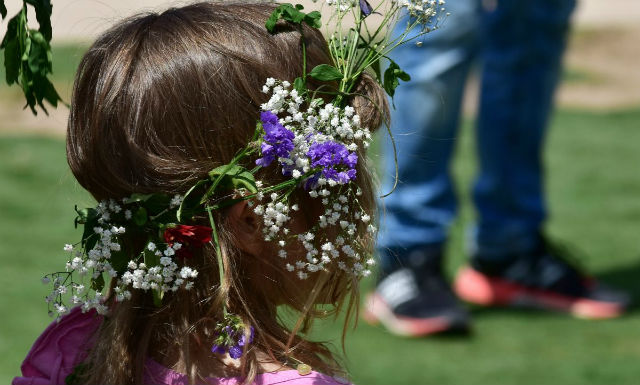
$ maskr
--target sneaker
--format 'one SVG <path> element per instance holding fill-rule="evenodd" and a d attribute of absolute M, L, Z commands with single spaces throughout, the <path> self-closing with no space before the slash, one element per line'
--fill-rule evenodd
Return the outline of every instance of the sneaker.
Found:
<path fill-rule="evenodd" d="M 540 247 L 532 253 L 513 256 L 502 261 L 494 261 L 476 256 L 471 259 L 470 265 L 462 268 L 457 275 L 454 286 L 458 297 L 467 302 L 484 306 L 518 306 L 565 312 L 579 318 L 592 319 L 601 319 L 614 318 L 621 315 L 630 302 L 630 297 L 627 293 L 610 288 L 583 273 L 572 263 L 568 261 L 566 251 L 560 250 L 541 237 Z"/>
<path fill-rule="evenodd" d="M 371 324 L 376 324 L 380 323 L 393 333 L 404 336 L 417 337 L 448 331 L 467 331 L 469 326 L 469 316 L 459 303 L 443 276 L 442 271 L 442 256 L 440 252 L 430 254 L 420 250 L 414 250 L 408 255 L 409 265 L 388 273 L 383 273 L 374 292 L 367 296 L 362 316 L 365 321 Z"/>

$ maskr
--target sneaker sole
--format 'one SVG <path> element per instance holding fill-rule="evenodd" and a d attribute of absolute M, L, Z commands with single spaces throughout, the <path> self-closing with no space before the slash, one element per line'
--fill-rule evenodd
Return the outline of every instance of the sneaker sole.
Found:
<path fill-rule="evenodd" d="M 372 325 L 381 324 L 394 334 L 409 337 L 420 337 L 443 332 L 455 329 L 464 329 L 467 325 L 456 325 L 447 317 L 417 318 L 396 315 L 381 297 L 374 293 L 367 296 L 362 314 L 362 319 L 366 322 Z"/>
<path fill-rule="evenodd" d="M 624 306 L 615 303 L 599 301 L 583 298 L 567 296 L 544 290 L 527 288 L 517 284 L 494 277 L 489 277 L 467 266 L 459 271 L 454 284 L 454 290 L 461 299 L 467 302 L 484 306 L 503 306 L 526 307 L 565 312 L 579 318 L 590 319 L 606 319 L 619 317 L 624 311 Z"/>

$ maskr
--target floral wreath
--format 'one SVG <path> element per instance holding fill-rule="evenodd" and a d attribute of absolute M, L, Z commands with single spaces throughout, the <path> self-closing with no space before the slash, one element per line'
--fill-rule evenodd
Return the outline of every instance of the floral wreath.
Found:
<path fill-rule="evenodd" d="M 115 280 L 114 293 L 117 301 L 130 300 L 133 290 L 152 291 L 155 305 L 160 306 L 166 293 L 191 289 L 199 272 L 185 264 L 197 249 L 211 242 L 216 249 L 221 283 L 225 280 L 217 229 L 212 212 L 245 200 L 262 219 L 264 240 L 278 243 L 280 258 L 287 259 L 286 245 L 297 242 L 305 248 L 307 254 L 293 264 L 286 263 L 287 270 L 302 280 L 315 272 L 338 268 L 358 278 L 369 275 L 374 261 L 354 236 L 359 226 L 366 226 L 368 233 L 376 233 L 370 214 L 358 202 L 362 193 L 354 182 L 357 178 L 358 149 L 369 147 L 371 134 L 348 101 L 359 78 L 367 70 L 392 98 L 400 80 L 408 81 L 410 77 L 386 56 L 391 50 L 436 28 L 443 17 L 443 0 L 386 0 L 373 8 L 366 0 L 325 0 L 332 11 L 328 22 L 336 31 L 327 34 L 333 65 L 321 64 L 307 72 L 305 39 L 301 38 L 303 74 L 292 82 L 268 78 L 261 90 L 271 98 L 263 104 L 253 137 L 228 164 L 217 167 L 196 183 L 184 195 L 150 194 L 133 194 L 126 198 L 101 201 L 95 208 L 77 209 L 75 224 L 84 226 L 80 243 L 65 245 L 64 250 L 71 254 L 65 270 L 45 275 L 43 282 L 52 284 L 53 290 L 46 298 L 50 314 L 58 318 L 70 311 L 68 304 L 79 305 L 84 312 L 94 309 L 100 314 L 107 314 L 109 309 L 104 300 L 105 278 Z M 255 333 L 223 305 L 223 318 L 216 327 L 212 351 L 239 359 Z M 300 187 L 323 204 L 324 212 L 310 230 L 300 234 L 292 234 L 286 226 L 292 213 L 301 209 L 289 199 L 292 193 Z M 279 21 L 291 22 L 302 34 L 303 23 L 313 28 L 321 28 L 320 11 L 304 13 L 301 5 L 282 4 L 275 9 L 264 26 L 274 34 Z M 286 179 L 276 185 L 265 185 L 254 177 L 259 169 L 278 166 Z M 147 241 L 140 253 L 132 259 L 123 241 L 128 233 L 147 235 Z M 338 83 L 338 91 L 332 92 L 306 89 L 308 77 L 321 81 Z M 394 38 L 388 32 L 404 11 L 410 15 L 404 31 Z M 337 237 L 319 236 L 316 230 L 329 227 L 337 229 Z M 208 218 L 209 226 L 192 225 L 195 216 Z M 373 29 L 367 18 L 374 14 L 382 18 Z M 253 167 L 249 168 L 246 161 L 253 155 L 260 155 Z M 318 93 L 334 95 L 330 103 L 319 97 Z M 233 194 L 217 200 L 212 198 L 230 190 Z M 382 60 L 390 62 L 385 71 L 381 71 Z M 355 26 L 345 31 L 342 27 L 343 23 Z M 420 28 L 418 34 L 408 35 L 415 27 Z"/>

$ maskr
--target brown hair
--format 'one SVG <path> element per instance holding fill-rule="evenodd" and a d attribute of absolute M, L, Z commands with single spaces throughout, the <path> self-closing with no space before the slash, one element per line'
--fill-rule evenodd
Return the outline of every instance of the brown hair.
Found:
<path fill-rule="evenodd" d="M 267 33 L 264 23 L 273 9 L 273 4 L 243 3 L 201 3 L 133 17 L 122 22 L 99 37 L 85 55 L 78 70 L 72 98 L 67 140 L 68 162 L 79 183 L 98 200 L 152 192 L 182 193 L 211 169 L 229 161 L 237 150 L 245 145 L 253 132 L 261 104 L 268 96 L 259 91 L 267 76 L 290 81 L 302 74 L 300 32 L 283 22 L 275 36 Z M 146 358 L 151 358 L 188 374 L 191 382 L 198 382 L 210 375 L 224 377 L 240 375 L 250 382 L 260 370 L 260 354 L 282 362 L 290 355 L 328 374 L 339 372 L 340 367 L 327 346 L 301 338 L 279 319 L 278 306 L 285 305 L 301 314 L 303 332 L 314 317 L 331 312 L 314 311 L 315 304 L 330 304 L 339 309 L 352 292 L 346 307 L 349 313 L 354 310 L 357 299 L 357 281 L 343 274 L 317 274 L 314 292 L 304 304 L 287 293 L 282 283 L 293 279 L 273 254 L 253 258 L 234 248 L 234 237 L 223 212 L 218 212 L 226 282 L 219 282 L 215 251 L 209 245 L 188 262 L 201 272 L 192 291 L 181 290 L 165 297 L 162 308 L 154 307 L 150 293 L 135 292 L 131 300 L 117 304 L 98 330 L 95 343 L 86 361 L 90 369 L 84 374 L 83 383 L 142 383 Z M 256 328 L 256 339 L 242 359 L 240 369 L 227 366 L 210 351 L 213 325 L 221 318 L 222 303 L 228 303 L 231 311 Z M 386 100 L 380 88 L 368 75 L 363 75 L 351 102 L 365 125 L 374 129 L 387 117 Z M 325 39 L 317 30 L 305 27 L 308 67 L 331 62 Z M 362 155 L 358 168 L 358 183 L 363 191 L 362 203 L 369 212 L 374 210 L 371 180 Z M 261 177 L 271 181 L 281 177 L 274 172 Z M 302 204 L 314 205 L 301 193 L 298 198 Z M 371 247 L 372 238 L 363 236 L 361 240 Z"/>

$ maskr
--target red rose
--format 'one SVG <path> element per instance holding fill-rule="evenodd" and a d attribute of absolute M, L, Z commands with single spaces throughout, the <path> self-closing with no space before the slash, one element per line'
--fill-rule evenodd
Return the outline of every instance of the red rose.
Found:
<path fill-rule="evenodd" d="M 176 250 L 176 256 L 183 258 L 189 258 L 193 256 L 193 247 L 201 247 L 212 240 L 212 228 L 205 226 L 199 226 L 177 225 L 173 227 L 167 228 L 163 234 L 165 242 L 170 246 L 172 246 L 176 243 L 180 243 L 182 247 Z"/>

